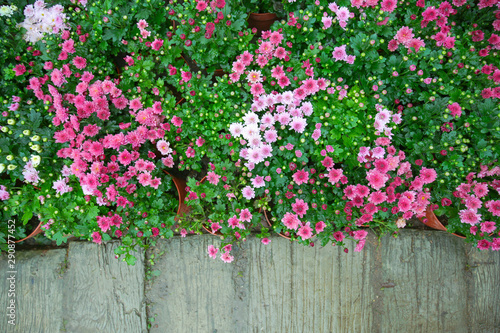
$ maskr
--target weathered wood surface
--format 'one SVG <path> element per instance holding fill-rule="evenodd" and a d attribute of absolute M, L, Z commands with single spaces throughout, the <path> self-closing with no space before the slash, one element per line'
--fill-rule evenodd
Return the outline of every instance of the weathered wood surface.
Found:
<path fill-rule="evenodd" d="M 114 248 L 119 244 L 115 242 L 99 245 L 83 242 L 70 243 L 68 260 L 69 264 L 68 271 L 65 277 L 65 289 L 63 302 L 62 331 L 71 332 L 87 332 L 91 333 L 100 332 L 146 332 L 146 305 L 144 301 L 144 260 L 142 254 L 135 255 L 138 259 L 135 266 L 129 266 L 125 263 L 115 259 Z"/>
<path fill-rule="evenodd" d="M 144 298 L 144 273 L 143 256 L 140 255 L 136 266 L 130 267 L 114 258 L 113 250 L 117 243 L 110 243 L 103 245 L 81 242 L 70 243 L 69 249 L 61 249 L 41 251 L 37 250 L 20 252 L 16 252 L 16 266 L 17 270 L 16 283 L 16 307 L 17 322 L 15 327 L 8 325 L 4 310 L 8 303 L 7 284 L 8 270 L 6 257 L 2 256 L 0 263 L 2 287 L 0 297 L 2 316 L 0 320 L 0 332 L 40 333 L 51 332 L 104 332 L 147 332 L 146 306 Z"/>
<path fill-rule="evenodd" d="M 151 332 L 162 332 L 168 327 L 175 332 L 371 332 L 373 292 L 369 280 L 371 263 L 370 252 L 355 253 L 345 254 L 342 250 L 331 246 L 306 248 L 278 237 L 272 238 L 272 245 L 263 245 L 258 239 L 252 239 L 233 250 L 236 260 L 231 264 L 224 264 L 219 258 L 215 262 L 206 255 L 207 244 L 218 239 L 205 236 L 195 236 L 183 239 L 177 238 L 161 244 L 159 251 L 166 250 L 165 255 L 156 261 L 155 269 L 162 270 L 162 275 L 152 281 L 146 293 L 150 302 L 149 315 L 157 315 Z M 181 249 L 188 249 L 189 257 L 181 253 Z M 205 287 L 208 282 L 211 287 L 210 291 Z"/>
<path fill-rule="evenodd" d="M 469 253 L 463 241 L 451 235 L 441 232 L 404 230 L 398 238 L 384 237 L 379 241 L 372 233 L 363 252 L 355 253 L 351 247 L 348 255 L 333 246 L 307 248 L 273 236 L 271 245 L 263 245 L 258 239 L 251 239 L 234 249 L 235 263 L 227 264 L 209 258 L 206 253 L 207 245 L 218 242 L 217 238 L 208 235 L 174 239 L 161 243 L 153 252 L 166 251 L 164 255 L 156 260 L 155 268 L 163 273 L 149 283 L 146 294 L 150 303 L 149 316 L 157 318 L 150 332 L 162 332 L 166 329 L 173 332 L 451 332 L 498 332 L 500 301 L 498 297 L 500 285 L 500 252 Z M 477 267 L 468 267 L 475 262 Z"/>
<path fill-rule="evenodd" d="M 500 332 L 500 252 L 479 252 L 454 236 L 441 232 L 403 230 L 397 240 L 387 236 L 379 240 L 371 233 L 363 253 L 354 253 L 352 245 L 348 254 L 332 246 L 307 248 L 278 237 L 272 237 L 272 244 L 265 246 L 257 239 L 250 239 L 232 251 L 236 261 L 230 264 L 208 258 L 207 245 L 219 245 L 218 238 L 207 235 L 159 241 L 156 247 L 148 251 L 148 255 L 156 254 L 155 265 L 146 269 L 161 270 L 161 275 L 146 282 L 143 254 L 132 268 L 114 258 L 115 242 L 99 245 L 82 242 L 70 243 L 69 249 L 42 250 L 16 252 L 16 304 L 17 326 L 9 327 L 5 314 L 0 321 L 0 332 L 234 332 L 466 332 L 481 333 Z M 0 277 L 1 281 L 0 307 L 5 310 L 8 303 L 8 265 L 6 255 L 0 257 Z M 147 328 L 148 319 L 154 318 L 151 328 Z"/>
<path fill-rule="evenodd" d="M 165 242 L 157 242 L 157 247 L 149 252 L 157 255 L 162 251 L 166 252 L 156 260 L 155 269 L 161 270 L 161 275 L 155 278 L 152 284 L 147 285 L 147 295 L 149 306 L 148 313 L 150 318 L 156 318 L 149 332 L 234 332 L 233 302 L 236 295 L 233 282 L 233 266 L 223 263 L 220 259 L 214 260 L 208 257 L 207 252 L 208 245 L 212 244 L 219 246 L 217 237 L 198 236 L 181 239 L 179 236 Z"/>
<path fill-rule="evenodd" d="M 411 328 L 410 332 L 467 332 L 467 289 L 465 272 L 466 266 L 466 260 L 464 244 L 463 240 L 444 232 L 422 231 L 407 230 L 396 239 L 384 237 L 381 243 L 382 273 L 383 284 L 380 286 L 381 308 L 375 310 L 380 312 L 381 332 L 404 332 Z"/>
<path fill-rule="evenodd" d="M 62 311 L 62 302 L 64 287 L 62 276 L 64 272 L 66 249 L 44 251 L 40 250 L 15 252 L 15 283 L 16 317 L 15 326 L 8 324 L 7 307 L 11 298 L 7 295 L 11 285 L 7 279 L 12 275 L 12 270 L 8 265 L 7 256 L 2 254 L 0 261 L 0 278 L 1 282 L 0 305 L 1 309 L 0 326 L 0 332 L 17 332 L 21 333 L 32 332 L 59 332 L 61 323 Z"/>
<path fill-rule="evenodd" d="M 468 261 L 466 269 L 469 275 L 468 298 L 469 310 L 468 312 L 470 324 L 470 331 L 474 333 L 500 332 L 500 252 L 495 254 L 489 251 L 480 251 L 467 245 L 467 251 Z"/>

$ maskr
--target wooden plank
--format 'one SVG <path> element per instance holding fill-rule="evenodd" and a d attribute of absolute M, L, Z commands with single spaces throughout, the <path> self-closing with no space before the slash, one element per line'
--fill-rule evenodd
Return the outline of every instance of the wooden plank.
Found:
<path fill-rule="evenodd" d="M 384 237 L 381 244 L 382 256 L 382 282 L 380 286 L 382 296 L 381 331 L 386 332 L 467 332 L 467 288 L 465 274 L 466 261 L 464 240 L 443 232 L 434 232 L 410 230 L 404 230 L 396 240 L 391 237 Z"/>
<path fill-rule="evenodd" d="M 0 261 L 0 278 L 1 282 L 0 305 L 2 309 L 0 323 L 0 332 L 59 332 L 61 327 L 62 301 L 64 286 L 61 276 L 64 272 L 66 249 L 59 249 L 55 250 L 16 251 L 15 276 L 15 303 L 16 311 L 15 326 L 9 325 L 6 310 L 11 298 L 9 296 L 10 283 L 7 279 L 12 275 L 6 255 L 2 254 Z"/>
<path fill-rule="evenodd" d="M 485 333 L 488 332 L 500 332 L 500 251 L 481 251 L 468 245 L 467 250 L 467 268 L 469 275 L 468 311 L 470 323 L 471 332 Z"/>
<path fill-rule="evenodd" d="M 61 332 L 146 332 L 146 308 L 144 296 L 144 262 L 142 253 L 136 254 L 137 260 L 135 266 L 129 266 L 124 262 L 115 259 L 114 249 L 119 243 L 111 242 L 100 245 L 84 242 L 71 242 L 69 248 L 69 253 L 68 257 L 69 267 L 65 280 L 65 290 L 63 304 L 63 325 Z"/>
<path fill-rule="evenodd" d="M 291 325 L 296 319 L 291 311 L 291 298 L 292 276 L 290 263 L 292 247 L 289 241 L 277 236 L 270 238 L 271 243 L 267 245 L 262 244 L 259 239 L 251 239 L 245 243 L 246 255 L 248 258 L 248 265 L 245 274 L 245 288 L 248 292 L 246 303 L 247 307 L 246 313 L 248 313 L 247 322 L 247 328 L 241 332 L 291 332 Z"/>
<path fill-rule="evenodd" d="M 209 235 L 204 236 L 176 237 L 166 241 L 159 241 L 156 247 L 148 252 L 157 255 L 161 252 L 166 252 L 155 260 L 154 270 L 161 270 L 161 275 L 147 283 L 146 292 L 149 306 L 148 317 L 156 319 L 149 332 L 233 332 L 234 323 L 233 318 L 233 302 L 237 294 L 233 282 L 233 273 L 234 265 L 222 262 L 219 258 L 215 260 L 210 258 L 207 253 L 208 244 L 218 246 L 220 242 L 219 238 Z"/>
<path fill-rule="evenodd" d="M 371 332 L 372 320 L 371 310 L 374 294 L 369 283 L 371 262 L 370 253 L 371 244 L 367 244 L 367 251 L 355 254 L 353 244 L 350 244 L 349 254 L 344 253 L 342 249 L 331 246 L 304 247 L 279 237 L 272 237 L 272 244 L 265 246 L 255 239 L 247 242 L 249 246 L 248 261 L 249 301 L 249 312 L 248 332 Z"/>

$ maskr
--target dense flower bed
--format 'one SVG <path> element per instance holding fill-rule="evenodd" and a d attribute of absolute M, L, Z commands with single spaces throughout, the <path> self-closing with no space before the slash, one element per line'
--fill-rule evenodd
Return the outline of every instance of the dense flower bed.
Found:
<path fill-rule="evenodd" d="M 123 240 L 115 254 L 133 265 L 133 249 L 154 245 L 156 239 L 208 231 L 223 238 L 222 247 L 209 246 L 208 255 L 232 262 L 232 245 L 254 234 L 268 245 L 274 232 L 308 246 L 333 244 L 347 249 L 348 242 L 356 242 L 355 251 L 362 251 L 369 228 L 394 234 L 413 217 L 424 219 L 429 210 L 446 218 L 448 231 L 462 235 L 479 249 L 499 250 L 500 182 L 499 151 L 500 143 L 500 4 L 498 0 L 408 1 L 385 0 L 295 1 L 126 1 L 34 1 L 22 6 L 0 6 L 1 62 L 0 173 L 0 244 L 5 251 L 8 242 L 26 236 L 29 221 L 38 218 L 45 236 L 62 244 L 71 235 L 98 243 L 115 238 Z M 279 15 L 269 30 L 260 31 L 248 26 L 248 14 L 261 10 Z M 192 207 L 177 217 L 178 194 L 170 176 L 187 180 L 186 204 Z M 8 219 L 16 220 L 16 228 L 9 228 Z"/>

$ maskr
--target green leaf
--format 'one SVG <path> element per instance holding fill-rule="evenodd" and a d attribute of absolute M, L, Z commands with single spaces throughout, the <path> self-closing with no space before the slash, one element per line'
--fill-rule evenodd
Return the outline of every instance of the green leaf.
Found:
<path fill-rule="evenodd" d="M 125 257 L 125 261 L 126 261 L 128 265 L 133 266 L 135 265 L 136 260 L 135 256 L 134 256 L 130 254 L 126 254 Z"/>
<path fill-rule="evenodd" d="M 104 32 L 103 37 L 102 35 L 103 40 L 115 39 L 115 35 L 114 31 L 110 29 L 106 29 Z"/>
<path fill-rule="evenodd" d="M 22 217 L 23 225 L 27 225 L 26 224 L 33 216 L 33 212 L 31 207 L 29 206 L 31 205 L 25 205 L 24 209 L 24 213 Z"/>
<path fill-rule="evenodd" d="M 30 114 L 29 115 L 29 119 L 31 123 L 30 126 L 33 129 L 37 129 L 40 125 L 42 121 L 42 117 L 39 112 L 34 111 L 36 110 L 31 110 Z"/>
<path fill-rule="evenodd" d="M 55 240 L 56 240 L 57 245 L 60 246 L 62 243 L 67 241 L 67 238 L 62 235 L 61 231 L 58 231 L 58 232 L 54 234 L 52 238 Z"/>
<path fill-rule="evenodd" d="M 90 206 L 92 207 L 88 208 L 84 215 L 82 216 L 82 220 L 85 222 L 89 222 L 93 220 L 97 217 L 99 210 L 97 206 Z"/>
<path fill-rule="evenodd" d="M 152 13 L 151 10 L 147 9 L 140 9 L 135 16 L 136 19 L 138 20 L 143 19 L 147 19 L 151 14 Z"/>

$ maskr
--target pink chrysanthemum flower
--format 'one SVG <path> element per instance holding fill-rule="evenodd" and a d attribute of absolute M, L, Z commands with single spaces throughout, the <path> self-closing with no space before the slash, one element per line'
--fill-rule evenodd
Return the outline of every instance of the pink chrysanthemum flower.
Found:
<path fill-rule="evenodd" d="M 234 261 L 234 256 L 231 256 L 229 252 L 226 252 L 221 254 L 221 260 L 225 262 L 226 263 L 232 263 L 230 262 Z"/>
<path fill-rule="evenodd" d="M 400 28 L 394 37 L 394 39 L 395 39 L 402 44 L 406 44 L 407 43 L 415 36 L 411 28 L 407 27 L 403 27 L 401 28 Z"/>
<path fill-rule="evenodd" d="M 51 79 L 55 86 L 56 85 L 58 87 L 63 86 L 61 85 L 67 82 L 62 72 L 58 69 L 54 69 L 51 74 Z"/>
<path fill-rule="evenodd" d="M 118 156 L 118 161 L 124 165 L 129 165 L 132 161 L 132 154 L 131 154 L 126 150 L 124 150 L 120 152 Z"/>
<path fill-rule="evenodd" d="M 243 188 L 242 193 L 243 197 L 248 200 L 253 199 L 255 197 L 255 193 L 254 189 L 250 186 L 247 185 L 247 186 Z"/>
<path fill-rule="evenodd" d="M 218 248 L 214 247 L 213 245 L 209 245 L 207 251 L 210 257 L 214 259 L 216 259 L 217 254 L 218 252 Z"/>
<path fill-rule="evenodd" d="M 263 86 L 261 83 L 256 83 L 252 85 L 250 91 L 253 94 L 251 95 L 257 96 L 261 95 L 265 93 L 265 89 L 264 91 Z"/>
<path fill-rule="evenodd" d="M 161 39 L 155 39 L 151 44 L 152 49 L 156 51 L 159 51 L 163 46 L 164 41 Z"/>
<path fill-rule="evenodd" d="M 253 216 L 250 212 L 249 209 L 243 209 L 240 211 L 239 220 L 242 222 L 250 222 Z"/>
<path fill-rule="evenodd" d="M 274 31 L 272 32 L 271 33 L 269 39 L 272 44 L 277 46 L 278 45 L 280 44 L 283 39 L 283 35 L 279 32 L 278 31 Z"/>
<path fill-rule="evenodd" d="M 232 66 L 232 70 L 234 73 L 241 74 L 244 72 L 246 66 L 240 61 L 235 61 Z"/>
<path fill-rule="evenodd" d="M 259 53 L 264 54 L 271 54 L 274 49 L 273 45 L 271 42 L 265 41 L 266 42 L 262 42 L 259 47 Z"/>
<path fill-rule="evenodd" d="M 397 5 L 397 1 L 395 0 L 383 0 L 381 4 L 381 10 L 387 12 L 392 12 L 396 9 Z"/>
<path fill-rule="evenodd" d="M 248 154 L 247 158 L 250 163 L 256 164 L 261 163 L 264 159 L 264 157 L 262 153 L 260 148 L 256 147 L 255 148 L 251 148 L 247 150 Z"/>
<path fill-rule="evenodd" d="M 149 185 L 149 184 L 152 179 L 151 174 L 147 173 L 149 172 L 146 172 L 142 173 L 137 176 L 138 180 L 141 185 L 145 186 Z"/>
<path fill-rule="evenodd" d="M 233 217 L 232 215 L 232 217 L 228 219 L 228 225 L 233 229 L 237 228 L 239 226 L 240 222 L 235 214 Z"/>
<path fill-rule="evenodd" d="M 297 185 L 299 185 L 307 183 L 309 179 L 309 175 L 308 171 L 303 170 L 299 170 L 295 172 L 292 177 L 294 181 Z"/>
<path fill-rule="evenodd" d="M 159 150 L 162 155 L 170 155 L 168 154 L 172 153 L 172 149 L 170 147 L 170 143 L 162 139 L 163 140 L 159 140 L 156 145 L 158 150 Z"/>
<path fill-rule="evenodd" d="M 301 199 L 296 199 L 295 203 L 292 204 L 292 209 L 301 219 L 304 216 L 309 208 L 308 204 Z"/>
<path fill-rule="evenodd" d="M 284 216 L 281 221 L 282 221 L 283 224 L 289 229 L 297 230 L 300 221 L 296 215 L 289 212 L 286 212 Z"/>
<path fill-rule="evenodd" d="M 358 231 L 354 231 L 354 239 L 359 240 L 365 239 L 367 237 L 368 233 L 366 230 L 356 230 Z"/>
<path fill-rule="evenodd" d="M 313 235 L 313 230 L 310 226 L 310 222 L 307 222 L 306 225 L 301 226 L 297 232 L 298 237 L 299 236 L 304 240 L 310 239 Z"/>
<path fill-rule="evenodd" d="M 192 73 L 191 72 L 181 71 L 181 81 L 185 82 L 189 82 L 190 81 L 192 77 Z"/>
<path fill-rule="evenodd" d="M 345 237 L 345 236 L 341 231 L 337 231 L 333 233 L 333 235 L 334 239 L 338 242 L 342 242 Z"/>
<path fill-rule="evenodd" d="M 366 178 L 369 182 L 369 185 L 376 190 L 378 190 L 383 187 L 388 179 L 388 178 L 387 174 L 384 174 L 375 169 L 371 169 L 367 174 Z"/>
<path fill-rule="evenodd" d="M 478 209 L 482 207 L 482 201 L 479 199 L 473 196 L 469 196 L 469 197 L 465 199 L 465 204 L 467 208 L 473 211 L 477 212 Z"/>
<path fill-rule="evenodd" d="M 341 61 L 339 60 L 345 61 L 347 56 L 346 51 L 346 45 L 343 45 L 339 47 L 335 47 L 333 52 L 332 55 L 336 62 L 337 61 Z"/>
<path fill-rule="evenodd" d="M 408 49 L 408 54 L 413 52 L 412 51 L 411 48 L 414 48 L 417 53 L 420 49 L 421 48 L 425 47 L 425 42 L 420 38 L 414 38 L 407 42 L 406 46 Z"/>
<path fill-rule="evenodd" d="M 473 191 L 478 198 L 481 198 L 487 195 L 489 191 L 488 188 L 487 184 L 481 183 L 476 183 L 474 186 L 474 187 Z"/>
<path fill-rule="evenodd" d="M 330 16 L 324 16 L 322 17 L 323 29 L 327 29 L 331 27 L 332 25 L 333 18 Z"/>
<path fill-rule="evenodd" d="M 341 169 L 332 169 L 334 168 L 330 169 L 328 174 L 326 176 L 328 177 L 328 181 L 332 184 L 336 184 L 339 180 L 340 181 L 343 175 L 343 170 Z"/>
<path fill-rule="evenodd" d="M 100 233 L 96 231 L 92 233 L 92 238 L 94 243 L 101 244 L 102 242 L 102 237 Z"/>
<path fill-rule="evenodd" d="M 255 188 L 259 188 L 265 186 L 265 181 L 263 176 L 257 176 L 251 179 L 252 184 Z"/>
<path fill-rule="evenodd" d="M 496 201 L 491 200 L 487 202 L 486 202 L 485 206 L 487 207 L 489 212 L 495 216 L 500 216 L 500 200 L 496 200 Z"/>
<path fill-rule="evenodd" d="M 295 132 L 299 133 L 303 133 L 307 124 L 307 120 L 301 117 L 293 117 L 289 125 Z"/>
<path fill-rule="evenodd" d="M 483 232 L 489 234 L 495 231 L 496 229 L 496 224 L 495 222 L 487 221 L 482 223 L 481 224 L 481 232 Z"/>
<path fill-rule="evenodd" d="M 471 225 L 475 225 L 479 223 L 481 220 L 481 214 L 477 214 L 477 213 L 471 210 L 462 210 L 459 212 L 460 218 L 462 223 L 466 223 Z"/>
<path fill-rule="evenodd" d="M 207 2 L 203 0 L 200 0 L 197 2 L 196 9 L 200 12 L 204 11 L 207 7 Z"/>
<path fill-rule="evenodd" d="M 85 58 L 78 56 L 73 59 L 73 65 L 79 69 L 81 69 L 80 70 L 85 68 L 87 64 Z"/>
<path fill-rule="evenodd" d="M 437 176 L 437 174 L 435 170 L 434 169 L 422 168 L 420 172 L 420 177 L 424 183 L 425 184 L 429 184 L 435 181 Z"/>
<path fill-rule="evenodd" d="M 221 177 L 221 176 L 212 171 L 210 171 L 209 173 L 208 171 L 207 178 L 208 182 L 213 185 L 217 185 L 218 184 Z"/>
<path fill-rule="evenodd" d="M 250 65 L 253 60 L 253 55 L 247 51 L 244 51 L 241 55 L 239 60 L 246 66 Z"/>
<path fill-rule="evenodd" d="M 263 82 L 263 78 L 261 72 L 262 71 L 250 71 L 247 75 L 247 81 L 253 84 L 261 82 Z"/>

